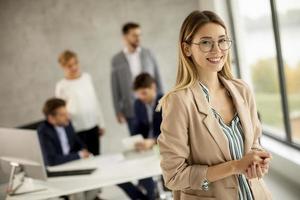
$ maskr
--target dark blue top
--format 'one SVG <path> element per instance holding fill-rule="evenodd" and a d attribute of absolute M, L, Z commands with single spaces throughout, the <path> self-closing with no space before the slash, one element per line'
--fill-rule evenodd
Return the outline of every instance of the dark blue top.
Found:
<path fill-rule="evenodd" d="M 144 138 L 149 138 L 149 134 L 151 129 L 153 136 L 156 140 L 160 133 L 160 127 L 162 120 L 162 116 L 161 111 L 156 113 L 155 109 L 158 103 L 159 99 L 163 96 L 162 94 L 158 94 L 156 97 L 154 105 L 152 109 L 153 109 L 152 120 L 152 124 L 151 124 L 149 119 L 148 118 L 147 110 L 146 106 L 141 100 L 137 99 L 134 104 L 135 119 L 134 128 L 134 134 L 142 134 Z"/>
<path fill-rule="evenodd" d="M 42 151 L 44 160 L 46 166 L 52 166 L 65 163 L 74 160 L 81 158 L 77 152 L 84 148 L 84 145 L 77 136 L 71 123 L 69 123 L 69 125 L 65 127 L 65 130 L 69 144 L 70 148 L 70 150 L 69 154 L 65 155 L 63 153 L 61 145 L 58 134 L 53 125 L 46 121 L 44 121 L 39 125 L 38 130 L 39 141 L 40 141 Z"/>

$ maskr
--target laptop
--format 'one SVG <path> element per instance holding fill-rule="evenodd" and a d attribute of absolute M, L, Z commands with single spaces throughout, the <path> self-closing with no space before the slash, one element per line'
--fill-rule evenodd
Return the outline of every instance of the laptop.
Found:
<path fill-rule="evenodd" d="M 54 177 L 69 176 L 86 175 L 92 174 L 96 169 L 97 168 L 90 168 L 86 169 L 82 169 L 68 170 L 55 171 L 51 171 L 47 170 L 46 173 L 47 171 L 47 176 L 50 177 Z"/>

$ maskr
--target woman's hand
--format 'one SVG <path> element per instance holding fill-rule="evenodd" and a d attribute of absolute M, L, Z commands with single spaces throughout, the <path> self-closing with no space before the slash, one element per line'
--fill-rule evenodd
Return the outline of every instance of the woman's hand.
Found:
<path fill-rule="evenodd" d="M 245 173 L 246 170 L 249 171 L 248 168 L 251 168 L 252 171 L 252 164 L 253 165 L 254 165 L 253 167 L 256 167 L 255 164 L 261 166 L 265 165 L 264 164 L 264 160 L 271 158 L 271 154 L 265 151 L 259 151 L 255 150 L 248 153 L 241 159 L 236 162 L 236 172 L 239 174 Z"/>
<path fill-rule="evenodd" d="M 100 138 L 101 137 L 106 133 L 104 132 L 107 131 L 103 128 L 99 128 L 98 133 Z"/>
<path fill-rule="evenodd" d="M 270 160 L 271 160 L 271 157 L 263 160 L 263 163 L 259 164 L 254 164 L 249 167 L 244 173 L 244 175 L 248 178 L 246 179 L 261 178 L 268 173 Z"/>

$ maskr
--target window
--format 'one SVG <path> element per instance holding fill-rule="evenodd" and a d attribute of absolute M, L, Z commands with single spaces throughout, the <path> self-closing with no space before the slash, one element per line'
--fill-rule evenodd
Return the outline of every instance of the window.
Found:
<path fill-rule="evenodd" d="M 300 150 L 300 50 L 300 1 L 296 0 L 263 0 L 241 1 L 236 0 L 232 1 L 228 0 L 229 8 L 234 6 L 234 9 L 228 10 L 234 18 L 230 25 L 235 26 L 236 38 L 238 42 L 237 48 L 239 53 L 238 59 L 240 63 L 239 68 L 241 72 L 241 77 L 252 86 L 254 91 L 258 109 L 261 117 L 265 134 L 273 138 Z M 231 10 L 234 11 L 233 15 Z"/>
<path fill-rule="evenodd" d="M 241 43 L 240 47 L 242 52 L 241 66 L 242 78 L 249 82 L 254 91 L 258 110 L 264 127 L 268 129 L 273 133 L 282 138 L 285 138 L 283 116 L 282 112 L 279 82 L 277 66 L 276 49 L 273 31 L 271 12 L 270 5 L 268 0 L 253 0 L 251 1 L 239 1 L 239 9 L 240 22 L 238 25 L 237 29 L 239 29 Z"/>
<path fill-rule="evenodd" d="M 288 98 L 290 126 L 291 128 L 292 141 L 300 144 L 300 37 L 300 1 L 296 0 L 276 0 L 279 23 L 281 42 L 282 54 L 284 63 L 286 86 Z"/>

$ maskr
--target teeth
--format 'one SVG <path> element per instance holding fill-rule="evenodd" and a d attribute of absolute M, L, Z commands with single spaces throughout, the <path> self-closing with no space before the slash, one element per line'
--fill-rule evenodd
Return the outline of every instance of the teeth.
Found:
<path fill-rule="evenodd" d="M 208 58 L 208 60 L 213 62 L 217 62 L 221 60 L 221 57 L 217 58 Z"/>

